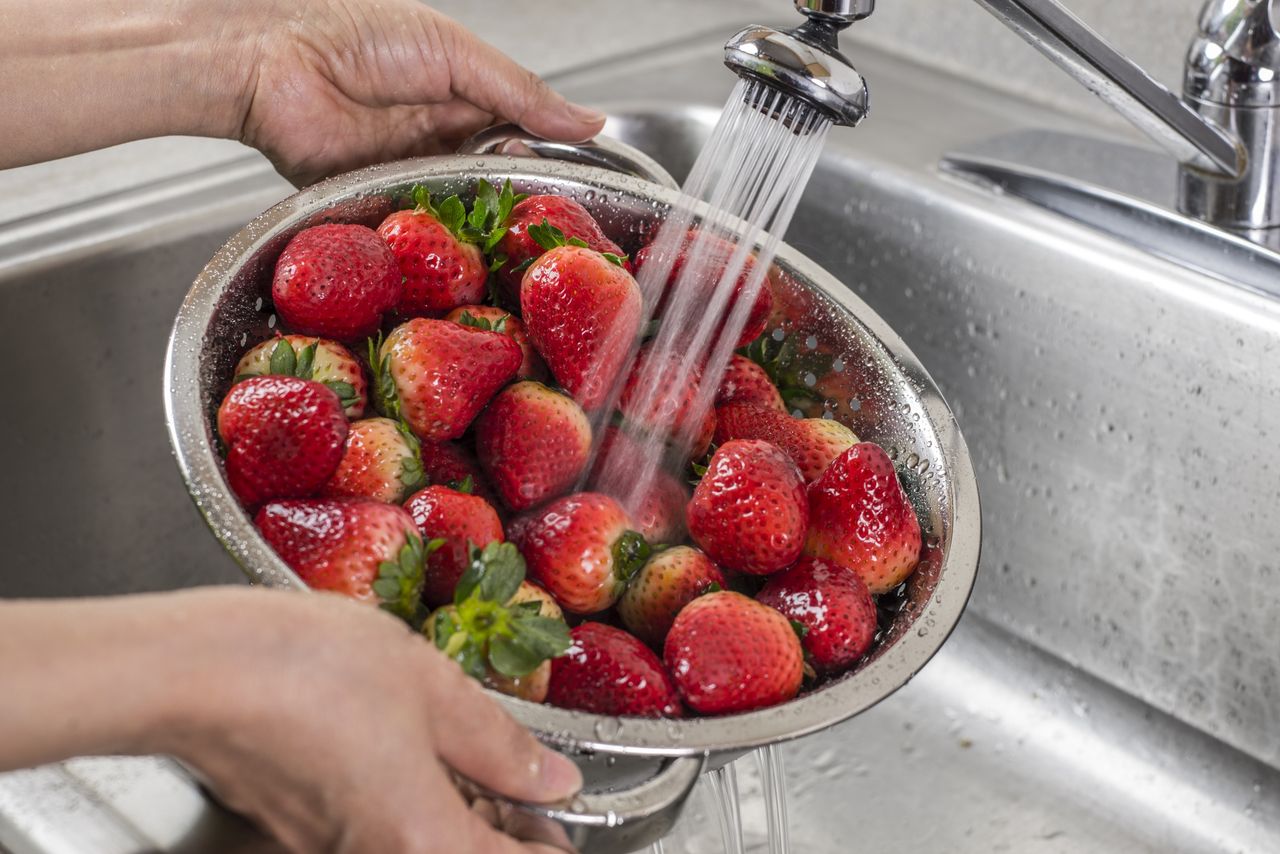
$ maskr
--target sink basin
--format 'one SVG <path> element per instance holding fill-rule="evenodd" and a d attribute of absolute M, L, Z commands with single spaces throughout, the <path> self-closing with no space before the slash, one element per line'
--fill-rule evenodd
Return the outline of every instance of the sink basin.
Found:
<path fill-rule="evenodd" d="M 1030 206 L 951 179 L 934 168 L 946 150 L 1024 127 L 1063 128 L 1061 117 L 864 52 L 856 58 L 871 83 L 876 112 L 860 129 L 834 132 L 787 240 L 833 273 L 894 326 L 935 377 L 959 416 L 979 471 L 984 510 L 984 568 L 968 614 L 946 647 L 912 683 L 869 713 L 785 748 L 792 842 L 803 852 L 1223 852 L 1280 850 L 1280 679 L 1273 628 L 1280 620 L 1277 503 L 1280 495 L 1271 431 L 1280 421 L 1280 304 Z M 0 596 L 94 594 L 242 580 L 186 499 L 163 436 L 159 365 L 172 314 L 194 275 L 230 231 L 290 190 L 260 160 L 248 160 L 29 223 L 0 240 L 0 350 L 11 364 L 40 364 L 9 392 L 0 446 L 16 450 L 6 474 L 12 505 L 0 522 L 10 558 L 0 576 Z M 610 109 L 610 132 L 646 150 L 679 177 L 687 171 L 733 81 L 718 68 L 718 51 L 706 42 L 583 70 L 558 81 L 569 95 Z M 172 822 L 131 823 L 105 853 L 151 850 L 241 850 L 229 843 L 193 845 L 190 800 L 168 767 L 116 760 L 114 776 L 83 762 L 0 777 L 0 848 L 51 852 L 75 824 L 33 791 L 77 791 L 77 813 L 119 823 L 125 788 Z M 689 810 L 665 851 L 720 851 L 709 790 Z M 764 850 L 761 791 L 750 760 L 738 761 L 749 850 Z M 50 537 L 47 507 L 58 507 L 65 526 Z"/>

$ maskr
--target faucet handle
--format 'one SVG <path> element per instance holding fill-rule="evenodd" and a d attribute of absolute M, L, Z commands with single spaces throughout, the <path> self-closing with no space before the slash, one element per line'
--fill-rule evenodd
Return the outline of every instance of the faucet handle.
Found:
<path fill-rule="evenodd" d="M 869 16 L 875 10 L 875 0 L 794 0 L 796 8 L 807 16 L 841 22 L 847 24 L 860 20 Z"/>
<path fill-rule="evenodd" d="M 1280 106 L 1280 0 L 1209 0 L 1200 17 L 1200 32 L 1191 45 L 1187 60 L 1184 90 L 1187 97 L 1201 102 L 1233 106 Z"/>

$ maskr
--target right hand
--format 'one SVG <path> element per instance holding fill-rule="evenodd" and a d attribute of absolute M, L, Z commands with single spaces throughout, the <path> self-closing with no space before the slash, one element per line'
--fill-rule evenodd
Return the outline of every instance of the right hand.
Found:
<path fill-rule="evenodd" d="M 303 595 L 260 590 L 214 589 L 183 594 L 201 613 L 186 623 L 202 651 L 169 693 L 176 705 L 148 748 L 173 755 L 199 770 L 225 805 L 247 816 L 293 852 L 468 852 L 472 854 L 548 853 L 554 849 L 519 842 L 493 829 L 454 789 L 446 769 L 452 769 L 495 792 L 517 800 L 548 803 L 571 796 L 582 786 L 580 773 L 570 760 L 540 745 L 453 663 L 390 615 L 328 594 Z"/>

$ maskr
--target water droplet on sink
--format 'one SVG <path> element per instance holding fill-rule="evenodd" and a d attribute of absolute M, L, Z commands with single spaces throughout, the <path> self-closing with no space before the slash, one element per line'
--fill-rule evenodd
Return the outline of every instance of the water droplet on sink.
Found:
<path fill-rule="evenodd" d="M 616 718 L 602 718 L 595 723 L 594 730 L 597 737 L 604 739 L 612 739 L 617 737 L 623 729 L 623 725 L 620 719 Z"/>

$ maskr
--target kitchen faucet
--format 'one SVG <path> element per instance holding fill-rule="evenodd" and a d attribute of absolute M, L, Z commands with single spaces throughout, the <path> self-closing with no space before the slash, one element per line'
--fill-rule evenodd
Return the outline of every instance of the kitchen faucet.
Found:
<path fill-rule="evenodd" d="M 1186 215 L 1226 229 L 1258 243 L 1275 245 L 1280 234 L 1280 30 L 1280 0 L 1209 0 L 1200 18 L 1200 30 L 1188 52 L 1182 98 L 1174 94 L 1111 46 L 1055 0 L 975 0 L 1119 112 L 1179 160 L 1178 208 Z M 793 0 L 807 20 L 801 26 L 783 33 L 766 27 L 747 27 L 726 44 L 725 61 L 737 74 L 762 79 L 825 110 L 836 124 L 855 125 L 867 114 L 869 101 L 865 82 L 837 49 L 837 32 L 874 12 L 875 0 Z"/>

